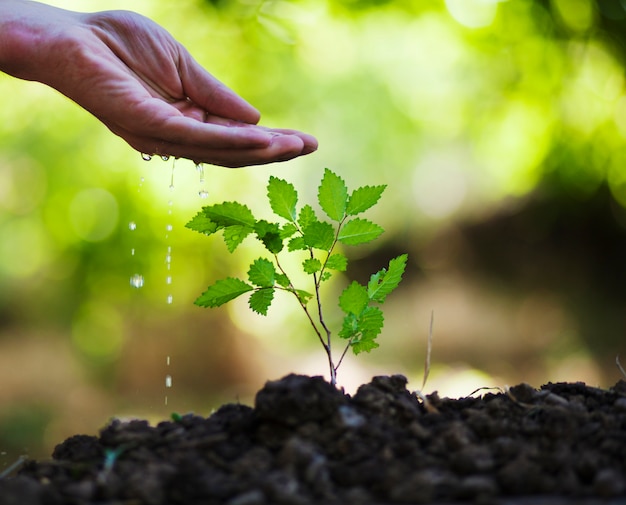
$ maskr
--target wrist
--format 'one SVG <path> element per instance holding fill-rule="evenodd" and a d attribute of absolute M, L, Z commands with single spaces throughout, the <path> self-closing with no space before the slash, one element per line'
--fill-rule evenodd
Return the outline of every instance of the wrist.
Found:
<path fill-rule="evenodd" d="M 0 71 L 22 79 L 40 81 L 45 82 L 47 70 L 55 65 L 56 57 L 60 54 L 63 43 L 75 22 L 73 18 L 77 14 L 40 3 L 26 0 L 0 0 Z"/>

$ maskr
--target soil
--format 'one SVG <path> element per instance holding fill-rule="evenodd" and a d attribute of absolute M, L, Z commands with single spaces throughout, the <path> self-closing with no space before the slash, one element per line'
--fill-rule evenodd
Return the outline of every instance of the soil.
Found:
<path fill-rule="evenodd" d="M 626 380 L 605 391 L 578 383 L 547 384 L 538 390 L 524 384 L 500 391 L 458 399 L 439 398 L 436 393 L 423 397 L 407 390 L 404 376 L 377 377 L 350 396 L 317 377 L 291 375 L 269 383 L 257 394 L 254 408 L 238 404 L 227 404 L 207 418 L 191 414 L 153 426 L 141 420 L 127 422 L 113 421 L 97 436 L 75 435 L 56 447 L 50 461 L 26 461 L 16 475 L 0 479 L 0 505 L 40 505 L 265 505 L 439 503 L 626 503 Z"/>

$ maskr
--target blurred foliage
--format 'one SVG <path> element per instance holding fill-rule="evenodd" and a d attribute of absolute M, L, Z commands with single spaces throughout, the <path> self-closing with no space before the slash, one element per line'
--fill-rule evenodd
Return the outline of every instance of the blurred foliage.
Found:
<path fill-rule="evenodd" d="M 161 338 L 182 354 L 193 354 L 199 339 L 216 338 L 211 329 L 217 323 L 191 305 L 193 300 L 214 278 L 243 269 L 254 253 L 234 265 L 218 244 L 211 249 L 182 225 L 207 201 L 196 195 L 207 189 L 210 202 L 239 199 L 255 209 L 269 173 L 291 180 L 311 202 L 322 170 L 326 166 L 343 175 L 349 185 L 389 184 L 387 195 L 373 216 L 387 231 L 387 243 L 397 242 L 401 251 L 434 235 L 443 225 L 484 216 L 507 201 L 537 192 L 585 202 L 605 187 L 618 204 L 626 208 L 626 92 L 623 73 L 626 54 L 626 2 L 609 0 L 183 0 L 174 3 L 140 0 L 132 8 L 163 24 L 213 73 L 262 110 L 264 124 L 302 129 L 318 136 L 321 149 L 314 155 L 285 164 L 233 171 L 206 166 L 204 184 L 191 162 L 153 160 L 148 163 L 90 116 L 49 88 L 0 75 L 0 236 L 0 341 L 51 328 L 70 344 L 74 358 L 94 383 L 124 396 L 124 378 L 133 375 L 121 365 L 125 355 L 161 360 L 146 350 L 159 334 L 199 327 L 197 337 Z M 282 324 L 299 333 L 288 303 L 273 313 L 274 323 L 229 312 L 238 331 L 270 337 Z M 81 9 L 125 8 L 122 0 L 93 0 L 81 3 Z M 221 353 L 198 358 L 228 375 Z M 143 288 L 132 288 L 129 281 L 135 273 L 144 276 Z M 72 10 L 75 2 L 56 0 L 48 2 Z M 248 364 L 228 378 L 244 380 Z M 290 348 L 309 338 L 297 338 Z"/>

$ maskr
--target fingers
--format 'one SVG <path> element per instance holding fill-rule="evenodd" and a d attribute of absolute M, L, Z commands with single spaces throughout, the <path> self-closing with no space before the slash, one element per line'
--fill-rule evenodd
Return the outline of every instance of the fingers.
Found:
<path fill-rule="evenodd" d="M 210 74 L 194 60 L 185 48 L 181 47 L 180 71 L 182 84 L 185 95 L 202 108 L 212 114 L 250 124 L 257 124 L 260 119 L 259 111 Z"/>
<path fill-rule="evenodd" d="M 177 143 L 163 140 L 140 138 L 128 132 L 116 132 L 134 148 L 142 153 L 174 156 L 172 157 L 190 159 L 197 163 L 204 163 L 233 168 L 247 166 L 258 165 L 288 160 L 309 153 L 302 139 L 297 135 L 274 134 L 267 145 L 260 147 L 234 148 L 201 146 Z"/>

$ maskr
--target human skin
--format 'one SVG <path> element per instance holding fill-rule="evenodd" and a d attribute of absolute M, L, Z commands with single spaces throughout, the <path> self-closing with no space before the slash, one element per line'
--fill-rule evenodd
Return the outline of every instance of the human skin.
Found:
<path fill-rule="evenodd" d="M 21 79 L 41 82 L 59 91 L 88 111 L 139 152 L 190 159 L 197 163 L 206 163 L 230 167 L 237 167 L 283 161 L 316 151 L 318 143 L 313 136 L 294 130 L 259 127 L 260 114 L 257 110 L 214 77 L 195 61 L 188 51 L 163 28 L 146 17 L 127 11 L 108 11 L 93 13 L 78 13 L 27 0 L 0 0 L 0 71 Z"/>

